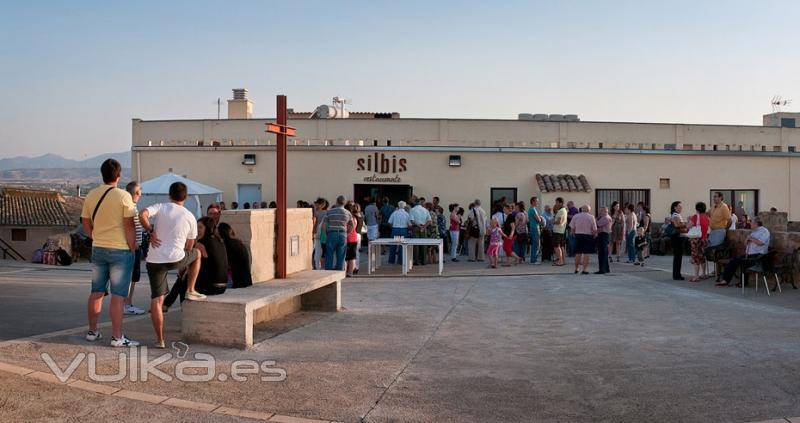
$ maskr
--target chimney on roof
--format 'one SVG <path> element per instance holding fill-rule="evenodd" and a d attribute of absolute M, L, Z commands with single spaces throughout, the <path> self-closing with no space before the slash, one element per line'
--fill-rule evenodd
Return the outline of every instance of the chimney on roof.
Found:
<path fill-rule="evenodd" d="M 252 116 L 252 108 L 253 104 L 247 96 L 247 90 L 243 88 L 233 89 L 233 99 L 228 100 L 228 119 L 250 119 Z"/>

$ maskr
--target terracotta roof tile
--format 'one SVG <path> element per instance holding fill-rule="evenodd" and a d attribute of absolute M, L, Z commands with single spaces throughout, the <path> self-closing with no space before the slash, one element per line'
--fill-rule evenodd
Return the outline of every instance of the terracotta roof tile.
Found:
<path fill-rule="evenodd" d="M 7 226 L 72 226 L 76 223 L 70 217 L 64 205 L 65 200 L 58 192 L 5 188 L 0 196 L 0 225 Z"/>
<path fill-rule="evenodd" d="M 535 179 L 540 191 L 543 193 L 552 192 L 591 192 L 591 187 L 584 175 L 574 176 L 576 175 L 564 175 L 536 174 Z"/>

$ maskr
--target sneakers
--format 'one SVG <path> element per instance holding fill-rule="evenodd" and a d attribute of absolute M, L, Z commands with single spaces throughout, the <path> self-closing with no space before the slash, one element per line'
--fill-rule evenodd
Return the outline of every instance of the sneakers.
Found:
<path fill-rule="evenodd" d="M 206 297 L 207 296 L 196 291 L 188 291 L 186 294 L 186 299 L 192 300 L 196 300 L 205 299 Z"/>
<path fill-rule="evenodd" d="M 112 336 L 110 345 L 113 347 L 135 347 L 139 346 L 139 342 L 128 339 L 124 334 L 118 339 Z M 88 341 L 93 342 L 98 340 L 102 338 L 102 334 L 98 331 L 91 331 L 91 330 L 86 333 L 85 338 Z"/>
<path fill-rule="evenodd" d="M 154 348 L 161 349 L 165 349 L 166 347 L 164 339 L 159 341 L 155 341 L 153 345 Z"/>
<path fill-rule="evenodd" d="M 126 315 L 140 315 L 145 313 L 146 312 L 142 309 L 137 307 L 131 304 L 127 305 L 125 305 L 124 308 L 123 313 Z"/>
<path fill-rule="evenodd" d="M 112 336 L 110 345 L 113 347 L 135 347 L 139 346 L 139 342 L 129 339 L 123 334 L 119 339 Z"/>

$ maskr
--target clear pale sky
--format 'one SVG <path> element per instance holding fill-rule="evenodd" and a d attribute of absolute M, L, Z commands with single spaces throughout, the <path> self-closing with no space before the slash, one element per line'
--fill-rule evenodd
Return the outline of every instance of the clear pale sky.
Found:
<path fill-rule="evenodd" d="M 54 153 L 76 158 L 130 149 L 131 118 L 155 119 L 216 118 L 216 98 L 229 99 L 233 88 L 248 88 L 256 117 L 274 117 L 274 95 L 288 94 L 289 106 L 306 112 L 338 95 L 351 99 L 353 111 L 400 112 L 403 117 L 499 118 L 515 119 L 518 113 L 578 113 L 583 120 L 744 124 L 759 125 L 773 95 L 796 99 L 795 110 L 800 110 L 800 33 L 797 28 L 800 1 L 593 1 L 491 2 L 407 1 L 202 2 L 0 1 L 0 157 Z"/>

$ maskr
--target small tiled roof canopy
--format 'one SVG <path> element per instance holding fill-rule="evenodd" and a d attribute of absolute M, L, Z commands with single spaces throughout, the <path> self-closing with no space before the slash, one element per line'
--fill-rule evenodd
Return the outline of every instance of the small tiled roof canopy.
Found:
<path fill-rule="evenodd" d="M 0 226 L 71 226 L 75 224 L 68 213 L 64 205 L 64 199 L 58 192 L 7 188 L 0 194 Z"/>
<path fill-rule="evenodd" d="M 535 177 L 539 189 L 542 193 L 563 191 L 566 192 L 591 192 L 591 187 L 584 175 L 574 176 L 576 175 L 562 175 L 536 174 Z"/>

